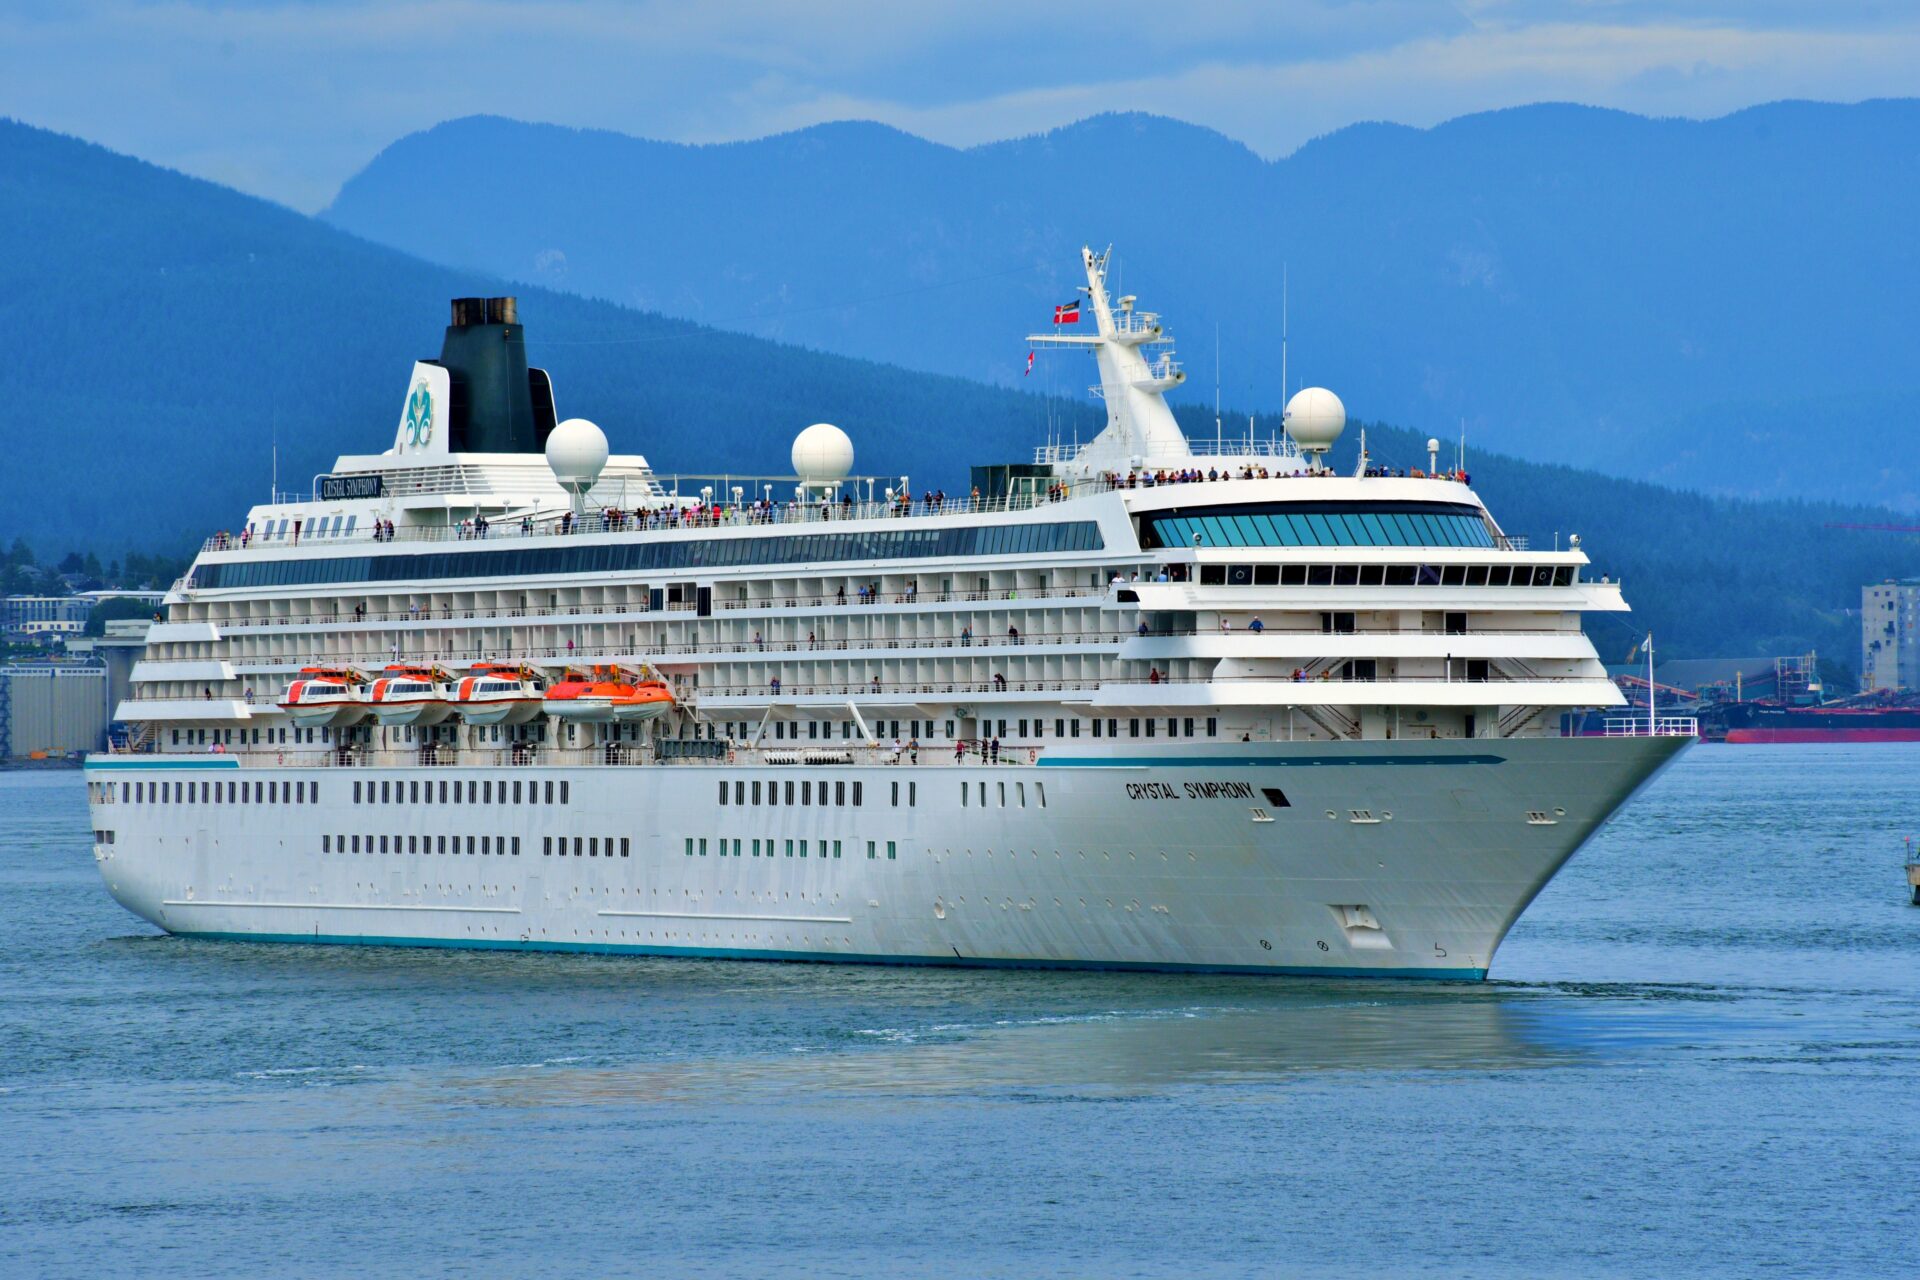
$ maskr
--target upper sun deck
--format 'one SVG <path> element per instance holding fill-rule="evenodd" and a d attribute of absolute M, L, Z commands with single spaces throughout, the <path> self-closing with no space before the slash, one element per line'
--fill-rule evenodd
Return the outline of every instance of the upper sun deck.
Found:
<path fill-rule="evenodd" d="M 1147 475 L 1056 484 L 1044 492 L 985 499 L 898 495 L 890 502 L 705 505 L 532 514 L 505 521 L 444 526 L 371 523 L 350 533 L 296 533 L 273 526 L 251 539 L 215 538 L 177 588 L 195 593 L 360 583 L 652 573 L 714 578 L 829 573 L 890 562 L 951 570 L 968 566 L 1137 565 L 1142 556 L 1166 564 L 1201 563 L 1226 557 L 1279 561 L 1304 557 L 1356 562 L 1396 558 L 1451 563 L 1529 551 L 1524 540 L 1503 535 L 1465 482 L 1448 478 L 1303 474 L 1264 478 L 1167 480 Z M 1585 563 L 1585 555 L 1570 549 L 1568 563 Z"/>
<path fill-rule="evenodd" d="M 950 524 L 1038 513 L 1061 519 L 1083 512 L 1085 500 L 1119 495 L 1124 510 L 1135 515 L 1255 504 L 1388 510 L 1410 504 L 1470 510 L 1486 520 L 1485 506 L 1463 479 L 1388 475 L 1357 477 L 1305 472 L 1260 477 L 1132 472 L 1052 485 L 1040 492 L 986 497 L 902 490 L 880 499 L 718 501 L 709 482 L 685 496 L 682 491 L 691 481 L 760 481 L 760 477 L 650 476 L 662 496 L 654 506 L 606 506 L 580 514 L 532 503 L 500 518 L 382 524 L 378 504 L 349 504 L 369 518 L 342 519 L 340 504 L 285 502 L 255 509 L 243 533 L 220 532 L 203 541 L 202 555 L 224 560 L 295 552 L 320 556 L 353 546 L 487 542 L 740 529 L 797 533 L 823 526 Z M 1489 526 L 1486 546 L 1525 550 Z M 1355 539 L 1331 536 L 1323 542 L 1301 541 L 1299 545 L 1361 545 Z M 1443 538 L 1430 545 L 1470 545 Z M 742 494 L 743 482 L 722 490 Z M 1212 545 L 1237 545 L 1224 536 Z M 1401 544 L 1385 537 L 1380 545 Z"/>

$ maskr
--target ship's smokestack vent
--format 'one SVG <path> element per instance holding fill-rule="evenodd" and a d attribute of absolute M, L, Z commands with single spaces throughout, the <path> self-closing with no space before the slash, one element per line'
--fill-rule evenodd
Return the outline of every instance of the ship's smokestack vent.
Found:
<path fill-rule="evenodd" d="M 527 366 L 523 329 L 518 323 L 515 297 L 460 297 L 451 300 L 451 314 L 439 362 L 450 374 L 450 446 L 453 452 L 540 453 L 554 424 L 551 384 L 544 372 Z"/>
<path fill-rule="evenodd" d="M 451 327 L 460 328 L 490 324 L 517 324 L 517 298 L 506 297 L 482 298 L 474 297 L 453 299 L 451 305 Z"/>

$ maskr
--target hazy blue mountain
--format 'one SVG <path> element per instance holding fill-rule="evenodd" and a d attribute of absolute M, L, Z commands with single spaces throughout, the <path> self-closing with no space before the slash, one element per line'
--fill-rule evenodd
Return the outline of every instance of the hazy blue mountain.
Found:
<path fill-rule="evenodd" d="M 1920 101 L 1837 106 L 1783 101 L 1707 122 L 1650 119 L 1584 107 L 1543 105 L 1465 117 L 1428 130 L 1368 124 L 1341 130 L 1271 164 L 1213 132 L 1157 117 L 1108 115 L 1038 136 L 958 151 L 872 124 L 834 124 L 749 143 L 693 147 L 493 118 L 460 119 L 396 142 L 346 185 L 325 217 L 336 225 L 425 257 L 797 343 L 975 379 L 1013 383 L 1026 353 L 1020 337 L 1073 295 L 1080 243 L 1118 246 L 1116 282 L 1167 316 L 1192 376 L 1189 399 L 1210 401 L 1217 325 L 1226 399 L 1273 408 L 1282 403 L 1279 318 L 1283 270 L 1290 280 L 1292 379 L 1332 385 L 1355 411 L 1453 437 L 1464 419 L 1471 440 L 1531 457 L 1729 493 L 1840 496 L 1920 508 L 1920 453 L 1908 443 L 1920 387 L 1920 249 Z M 1076 389 L 1092 379 L 1085 364 L 1060 357 L 1052 386 Z"/>
<path fill-rule="evenodd" d="M 506 291 L 503 281 L 426 264 L 266 202 L 24 125 L 0 122 L 0 241 L 14 248 L 0 258 L 0 332 L 9 335 L 9 358 L 0 364 L 0 401 L 12 466 L 0 473 L 0 535 L 67 539 L 105 549 L 153 546 L 235 522 L 268 492 L 277 440 L 280 488 L 300 491 L 341 452 L 377 451 L 390 443 L 412 358 L 437 355 L 451 296 Z M 860 463 L 921 478 L 946 467 L 946 484 L 966 475 L 956 456 L 1025 459 L 1046 428 L 1048 405 L 1035 396 L 772 344 L 539 289 L 519 289 L 532 358 L 553 372 L 560 412 L 601 422 L 616 450 L 645 453 L 660 469 L 786 471 L 791 437 L 812 420 L 839 422 L 857 441 Z M 1064 421 L 1079 413 L 1083 434 L 1096 429 L 1085 406 L 1059 405 Z"/>
<path fill-rule="evenodd" d="M 111 557 L 188 548 L 214 527 L 238 527 L 248 504 L 266 496 L 276 438 L 281 488 L 303 492 L 338 453 L 382 449 L 391 438 L 411 358 L 437 353 L 449 296 L 497 291 L 500 281 L 429 265 L 260 200 L 17 123 L 0 127 L 0 312 L 9 357 L 0 364 L 0 431 L 11 464 L 0 472 L 0 546 L 24 535 L 47 558 L 75 548 Z M 1086 406 L 785 346 L 544 290 L 519 290 L 532 358 L 553 371 L 561 411 L 600 421 L 617 449 L 643 452 L 662 470 L 785 472 L 791 435 L 810 420 L 837 421 L 853 434 L 862 470 L 908 472 L 919 486 L 963 487 L 968 462 L 1020 460 L 1049 427 L 1086 438 L 1099 426 Z M 1857 625 L 1846 617 L 1861 583 L 1912 569 L 1916 539 L 1825 530 L 1825 522 L 1889 522 L 1887 510 L 1710 498 L 1469 450 L 1477 484 L 1510 529 L 1549 545 L 1556 533 L 1581 532 L 1602 570 L 1626 577 L 1637 614 L 1592 623 L 1603 649 L 1624 651 L 1635 627 L 1655 625 L 1678 655 L 1785 652 L 1814 644 L 1845 659 L 1857 648 Z M 1374 425 L 1368 432 L 1376 457 L 1419 462 L 1419 435 Z M 1191 403 L 1181 410 L 1191 431 L 1210 434 L 1210 413 Z M 1351 466 L 1358 432 L 1350 429 L 1336 456 Z"/>

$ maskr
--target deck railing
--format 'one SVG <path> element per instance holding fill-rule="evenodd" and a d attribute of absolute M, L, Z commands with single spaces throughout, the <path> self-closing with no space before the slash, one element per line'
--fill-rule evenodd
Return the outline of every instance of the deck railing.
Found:
<path fill-rule="evenodd" d="M 1657 716 L 1650 723 L 1647 714 L 1634 716 L 1609 716 L 1604 723 L 1604 736 L 1611 737 L 1642 736 L 1683 737 L 1699 737 L 1699 718 L 1690 716 Z"/>

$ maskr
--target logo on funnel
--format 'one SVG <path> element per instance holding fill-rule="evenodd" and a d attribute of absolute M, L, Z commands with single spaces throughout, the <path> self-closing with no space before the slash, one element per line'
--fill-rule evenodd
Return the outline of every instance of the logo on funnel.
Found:
<path fill-rule="evenodd" d="M 427 383 L 423 380 L 414 385 L 407 399 L 403 429 L 407 434 L 407 443 L 411 446 L 424 446 L 431 441 L 433 426 L 433 404 L 431 392 Z"/>

